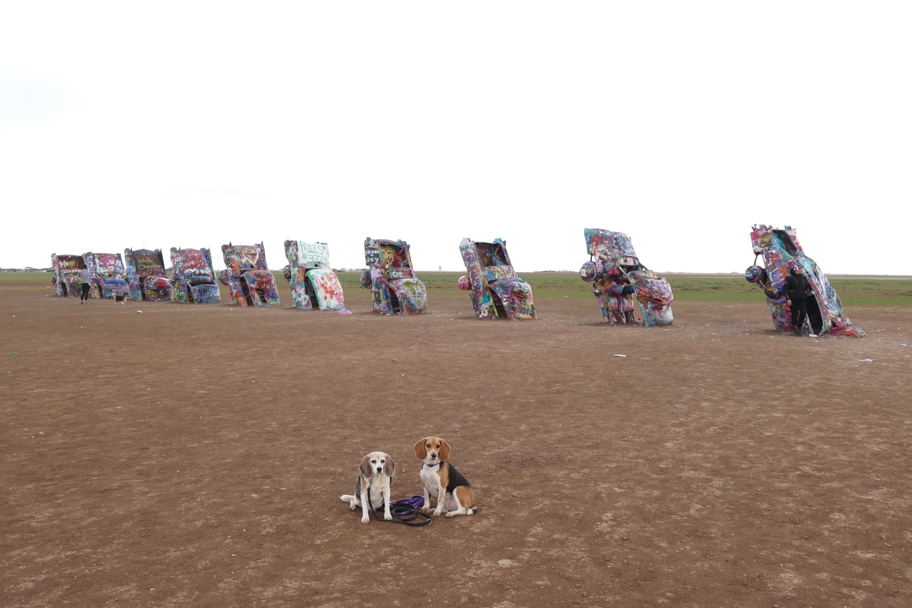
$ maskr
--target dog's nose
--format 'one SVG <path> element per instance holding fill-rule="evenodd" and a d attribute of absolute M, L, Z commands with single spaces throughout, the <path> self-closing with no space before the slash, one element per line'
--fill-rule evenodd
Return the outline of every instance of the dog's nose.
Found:
<path fill-rule="evenodd" d="M 383 469 L 382 467 L 377 467 L 377 472 L 380 473 L 384 470 Z"/>

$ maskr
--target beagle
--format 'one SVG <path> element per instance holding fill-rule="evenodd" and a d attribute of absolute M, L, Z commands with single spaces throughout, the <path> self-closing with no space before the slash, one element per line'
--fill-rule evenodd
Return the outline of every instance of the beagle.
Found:
<path fill-rule="evenodd" d="M 376 451 L 365 455 L 359 466 L 359 476 L 357 481 L 354 495 L 344 495 L 340 497 L 342 501 L 350 503 L 350 509 L 354 510 L 360 505 L 362 509 L 361 523 L 369 523 L 369 510 L 377 510 L 383 503 L 385 520 L 391 520 L 390 505 L 390 489 L 391 479 L 395 472 L 395 463 L 389 455 L 383 452 Z"/>
<path fill-rule="evenodd" d="M 467 479 L 461 474 L 447 460 L 451 451 L 449 444 L 439 437 L 430 436 L 420 440 L 414 446 L 415 456 L 424 462 L 419 474 L 424 486 L 424 502 L 421 510 L 425 512 L 430 511 L 430 497 L 434 496 L 438 500 L 433 516 L 445 513 L 448 518 L 462 514 L 471 515 L 477 510 L 473 492 Z"/>

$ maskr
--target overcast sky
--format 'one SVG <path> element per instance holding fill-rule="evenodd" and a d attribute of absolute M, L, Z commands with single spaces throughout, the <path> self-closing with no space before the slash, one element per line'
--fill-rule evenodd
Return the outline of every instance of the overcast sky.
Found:
<path fill-rule="evenodd" d="M 284 239 L 328 242 L 334 267 L 362 267 L 364 237 L 408 240 L 417 269 L 462 270 L 458 245 L 463 236 L 482 241 L 504 238 L 517 270 L 577 269 L 587 258 L 582 229 L 594 227 L 626 232 L 644 264 L 659 271 L 742 272 L 753 260 L 748 232 L 754 223 L 795 226 L 806 252 L 828 273 L 912 274 L 909 227 L 912 192 L 912 3 L 902 2 L 323 2 L 7 2 L 0 2 L 0 267 L 48 266 L 51 253 L 120 252 L 125 248 L 211 247 L 220 268 L 222 243 L 248 244 L 264 241 L 270 267 L 284 266 Z"/>

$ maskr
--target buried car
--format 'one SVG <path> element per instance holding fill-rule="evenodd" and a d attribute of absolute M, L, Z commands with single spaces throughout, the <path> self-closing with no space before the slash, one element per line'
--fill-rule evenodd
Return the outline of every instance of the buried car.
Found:
<path fill-rule="evenodd" d="M 170 251 L 173 272 L 172 281 L 174 285 L 174 299 L 179 302 L 186 303 L 197 303 L 204 304 L 220 302 L 220 292 L 217 283 L 209 249 L 182 249 L 172 247 Z"/>
<path fill-rule="evenodd" d="M 284 267 L 283 273 L 291 288 L 295 308 L 306 310 L 345 310 L 342 286 L 335 272 L 331 269 L 328 257 L 328 245 L 324 243 L 307 243 L 302 241 L 286 240 L 284 246 L 289 265 Z"/>
<path fill-rule="evenodd" d="M 410 246 L 404 241 L 367 238 L 364 242 L 366 263 L 368 267 L 361 277 L 361 286 L 371 289 L 374 313 L 382 315 L 403 314 L 420 314 L 426 310 L 427 291 L 424 283 L 415 277 L 410 256 Z"/>
<path fill-rule="evenodd" d="M 51 257 L 53 273 L 52 281 L 55 287 L 56 296 L 61 297 L 79 297 L 82 283 L 78 273 L 87 268 L 86 263 L 83 256 L 68 254 L 58 254 L 54 253 Z"/>
<path fill-rule="evenodd" d="M 460 277 L 458 282 L 459 288 L 470 292 L 476 318 L 499 319 L 536 319 L 531 286 L 517 275 L 510 261 L 505 242 L 497 237 L 492 243 L 477 242 L 465 237 L 460 244 L 460 251 L 468 272 L 467 276 Z"/>
<path fill-rule="evenodd" d="M 143 249 L 133 250 L 127 247 L 124 251 L 124 257 L 126 265 L 126 274 L 129 286 L 130 298 L 137 301 L 171 301 L 173 297 L 173 285 L 166 275 L 166 270 L 163 255 L 160 249 L 153 250 Z"/>
<path fill-rule="evenodd" d="M 64 298 L 71 296 L 75 298 L 79 297 L 80 286 L 82 285 L 82 281 L 79 277 L 79 271 L 86 269 L 85 259 L 81 255 L 63 254 L 51 253 L 51 266 L 54 270 L 54 290 L 59 297 Z"/>
<path fill-rule="evenodd" d="M 120 254 L 87 252 L 83 254 L 86 266 L 92 276 L 92 284 L 91 295 L 95 298 L 113 298 L 117 296 L 125 296 L 130 292 L 125 278 L 124 265 Z"/>
<path fill-rule="evenodd" d="M 223 258 L 227 269 L 219 273 L 219 281 L 228 286 L 233 302 L 240 306 L 261 306 L 280 305 L 276 281 L 272 273 L 268 270 L 263 243 L 251 246 L 245 245 L 234 246 L 230 243 L 222 246 Z"/>
<path fill-rule="evenodd" d="M 584 281 L 592 283 L 592 290 L 600 306 L 603 320 L 612 323 L 632 323 L 646 326 L 667 325 L 673 323 L 671 304 L 673 296 L 669 283 L 641 264 L 630 239 L 626 234 L 607 230 L 585 228 L 584 232 L 590 261 L 584 263 L 579 273 Z"/>
<path fill-rule="evenodd" d="M 815 261 L 806 255 L 797 238 L 795 229 L 788 226 L 780 229 L 761 224 L 753 226 L 751 234 L 752 245 L 755 256 L 754 262 L 745 272 L 745 279 L 763 289 L 766 296 L 776 330 L 783 333 L 793 332 L 791 310 L 785 290 L 785 284 L 788 273 L 788 264 L 793 261 L 803 268 L 811 288 L 807 301 L 807 315 L 806 324 L 810 326 L 811 334 L 818 336 L 827 333 L 857 337 L 864 336 L 866 332 L 852 324 L 843 312 L 840 299 Z M 765 267 L 758 266 L 756 262 L 761 255 Z"/>

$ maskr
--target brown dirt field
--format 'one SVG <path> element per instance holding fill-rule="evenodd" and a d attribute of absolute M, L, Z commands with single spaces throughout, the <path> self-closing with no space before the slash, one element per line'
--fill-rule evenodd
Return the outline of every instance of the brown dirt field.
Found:
<path fill-rule="evenodd" d="M 765 302 L 726 305 L 677 302 L 672 328 L 603 327 L 593 298 L 537 298 L 539 322 L 476 322 L 466 293 L 432 292 L 428 315 L 384 318 L 372 315 L 367 291 L 346 290 L 351 316 L 293 310 L 286 286 L 282 308 L 270 309 L 92 301 L 47 297 L 45 288 L 0 290 L 0 450 L 0 605 L 5 606 L 697 606 L 912 606 L 912 413 L 908 389 L 912 344 L 912 309 L 852 308 L 849 316 L 869 333 L 866 338 L 802 339 L 774 334 Z M 373 520 L 364 526 L 338 497 L 352 491 L 360 458 L 371 450 L 387 450 L 398 463 L 393 498 L 421 492 L 413 443 L 427 434 L 441 435 L 453 445 L 452 462 L 472 481 L 481 512 L 471 517 L 436 518 L 430 527 L 412 528 Z"/>

